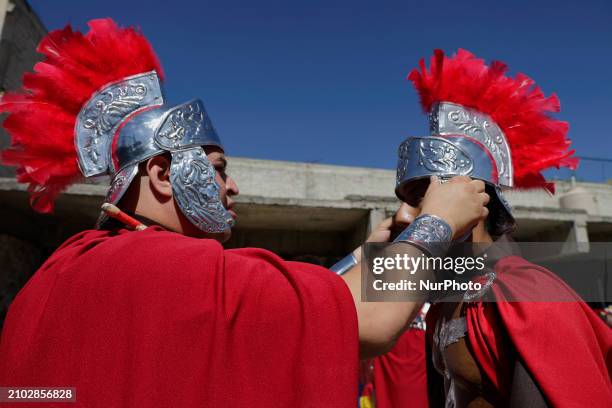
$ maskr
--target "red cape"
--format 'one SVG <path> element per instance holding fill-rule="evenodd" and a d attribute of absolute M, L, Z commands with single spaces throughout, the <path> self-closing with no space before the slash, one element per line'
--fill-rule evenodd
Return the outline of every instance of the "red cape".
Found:
<path fill-rule="evenodd" d="M 55 252 L 21 291 L 10 308 L 0 342 L 0 386 L 76 387 L 76 406 L 91 407 L 245 407 L 249 406 L 282 407 L 315 406 L 354 407 L 357 395 L 358 339 L 356 314 L 351 293 L 341 279 L 323 268 L 301 263 L 286 262 L 268 251 L 257 249 L 224 250 L 216 241 L 190 238 L 153 227 L 139 232 L 86 231 L 73 237 Z"/>
<path fill-rule="evenodd" d="M 425 330 L 411 328 L 400 337 L 391 351 L 384 355 L 377 357 L 373 362 L 373 389 L 375 394 L 376 408 L 392 408 L 399 407 L 424 408 L 428 407 L 426 361 L 425 344 Z"/>
<path fill-rule="evenodd" d="M 484 386 L 491 386 L 507 403 L 512 379 L 510 374 L 513 367 L 504 344 L 508 340 L 550 405 L 556 407 L 612 407 L 612 386 L 609 378 L 612 367 L 612 330 L 582 301 L 578 295 L 554 274 L 517 256 L 501 258 L 495 265 L 496 278 L 492 287 L 496 303 L 473 302 L 466 304 L 466 315 L 469 343 L 474 356 L 486 377 Z M 541 299 L 564 299 L 564 302 L 542 302 Z M 517 299 L 534 301 L 512 302 Z"/>

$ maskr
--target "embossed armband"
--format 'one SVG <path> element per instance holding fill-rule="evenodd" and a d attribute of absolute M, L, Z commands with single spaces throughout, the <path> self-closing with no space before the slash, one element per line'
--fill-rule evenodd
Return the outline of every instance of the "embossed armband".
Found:
<path fill-rule="evenodd" d="M 406 242 L 412 244 L 427 253 L 428 255 L 437 257 L 444 256 L 448 250 L 450 246 L 452 238 L 452 230 L 448 223 L 439 217 L 432 215 L 425 214 L 418 217 L 401 233 L 397 237 L 393 242 Z"/>

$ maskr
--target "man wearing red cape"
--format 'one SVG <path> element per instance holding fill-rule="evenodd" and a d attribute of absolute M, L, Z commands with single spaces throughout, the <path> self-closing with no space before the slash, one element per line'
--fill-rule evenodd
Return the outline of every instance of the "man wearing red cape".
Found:
<path fill-rule="evenodd" d="M 3 124 L 13 139 L 11 147 L 2 153 L 3 162 L 17 166 L 18 181 L 28 183 L 34 209 L 50 213 L 56 195 L 82 178 L 110 175 L 111 183 L 97 229 L 84 231 L 67 240 L 44 264 L 20 292 L 9 309 L 0 341 L 0 387 L 10 387 L 14 392 L 38 386 L 38 393 L 21 400 L 0 395 L 16 406 L 66 406 L 57 398 L 42 405 L 41 389 L 72 388 L 74 405 L 81 407 L 295 407 L 310 406 L 353 407 L 356 401 L 358 355 L 373 356 L 389 348 L 419 310 L 418 302 L 361 303 L 360 264 L 355 265 L 341 278 L 321 267 L 285 261 L 269 251 L 251 248 L 225 251 L 221 245 L 229 237 L 236 218 L 232 203 L 239 190 L 225 170 L 224 148 L 200 99 L 177 105 L 168 104 L 161 88 L 162 70 L 150 45 L 138 30 L 118 27 L 111 19 L 93 20 L 86 35 L 68 28 L 49 33 L 37 49 L 45 58 L 35 66 L 35 72 L 24 76 L 24 92 L 6 94 L 0 102 L 0 110 L 10 113 Z M 440 230 L 437 239 L 446 242 L 466 232 L 485 215 L 488 198 L 482 181 L 457 177 L 443 186 L 433 182 L 422 205 L 422 215 L 404 231 L 404 242 L 396 244 L 401 251 L 417 255 L 424 252 L 414 239 L 433 222 Z M 388 240 L 392 223 L 387 220 L 376 233 Z"/>
<path fill-rule="evenodd" d="M 612 407 L 612 332 L 570 287 L 549 271 L 522 258 L 509 236 L 516 222 L 502 192 L 506 189 L 543 187 L 553 192 L 554 184 L 546 183 L 540 172 L 551 166 L 576 167 L 577 161 L 568 150 L 567 123 L 552 119 L 547 112 L 560 110 L 556 95 L 546 98 L 532 80 L 519 73 L 514 79 L 505 75 L 507 68 L 503 63 L 495 62 L 488 66 L 466 50 L 461 50 L 449 58 L 437 50 L 427 71 L 424 60 L 409 76 L 420 94 L 422 106 L 430 119 L 431 136 L 408 138 L 399 148 L 397 195 L 417 210 L 431 174 L 445 177 L 461 174 L 485 181 L 491 200 L 488 205 L 489 215 L 472 230 L 468 240 L 489 247 L 486 270 L 476 280 L 483 284 L 482 290 L 465 293 L 454 301 L 439 299 L 427 313 L 428 404 L 432 407 Z M 423 407 L 423 398 L 410 401 L 410 395 L 393 374 L 409 368 L 404 351 L 396 346 L 392 359 L 385 356 L 378 358 L 373 384 L 381 383 L 383 398 L 377 408 L 394 406 L 400 400 L 405 407 Z"/>
<path fill-rule="evenodd" d="M 423 408 L 428 407 L 427 367 L 425 342 L 425 317 L 430 306 L 428 302 L 423 307 L 407 331 L 402 334 L 390 351 L 372 360 L 364 360 L 360 366 L 362 390 L 360 394 L 359 408 L 390 408 L 394 407 Z"/>

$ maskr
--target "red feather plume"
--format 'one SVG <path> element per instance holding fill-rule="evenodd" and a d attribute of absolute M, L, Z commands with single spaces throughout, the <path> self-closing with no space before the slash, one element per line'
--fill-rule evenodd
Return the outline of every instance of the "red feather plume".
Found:
<path fill-rule="evenodd" d="M 37 51 L 45 56 L 43 60 L 34 66 L 34 73 L 26 73 L 23 78 L 23 90 L 19 93 L 7 93 L 0 101 L 0 112 L 10 113 L 3 124 L 11 138 L 11 146 L 0 155 L 4 164 L 17 166 L 17 178 L 19 182 L 29 184 L 28 190 L 31 196 L 31 206 L 39 212 L 52 212 L 55 197 L 73 183 L 82 178 L 77 162 L 77 155 L 74 143 L 74 130 L 77 116 L 81 108 L 95 92 L 108 83 L 133 75 L 156 70 L 161 79 L 163 75 L 157 56 L 146 38 L 136 28 L 121 28 L 112 19 L 99 19 L 88 22 L 90 30 L 85 34 L 73 30 L 70 26 L 49 33 L 38 45 Z"/>
<path fill-rule="evenodd" d="M 434 103 L 443 101 L 455 103 L 476 109 L 491 116 L 505 134 L 509 142 L 514 168 L 514 182 L 516 187 L 521 188 L 543 187 L 554 193 L 554 184 L 546 182 L 540 171 L 553 167 L 565 167 L 576 169 L 579 159 L 572 156 L 575 150 L 569 150 L 570 140 L 566 138 L 569 123 L 553 119 L 548 113 L 560 111 L 559 101 L 555 93 L 547 98 L 533 80 L 522 74 L 517 74 L 515 78 L 506 76 L 507 66 L 503 63 L 495 60 L 488 67 L 485 62 L 466 50 L 459 49 L 455 55 L 449 58 L 440 50 L 435 51 L 430 63 L 430 70 L 426 68 L 424 58 L 419 61 L 420 69 L 414 69 L 408 76 L 419 93 L 421 104 L 425 112 L 429 112 Z"/>

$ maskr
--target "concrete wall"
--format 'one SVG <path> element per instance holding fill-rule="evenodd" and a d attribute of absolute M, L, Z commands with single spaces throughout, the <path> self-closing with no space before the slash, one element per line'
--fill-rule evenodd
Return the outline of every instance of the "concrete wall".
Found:
<path fill-rule="evenodd" d="M 394 171 L 387 170 L 285 162 L 238 158 L 229 158 L 229 171 L 237 182 L 241 193 L 237 198 L 238 225 L 230 246 L 262 246 L 290 256 L 312 255 L 333 257 L 340 256 L 362 241 L 371 225 L 392 214 L 399 204 L 394 195 Z M 564 241 L 575 238 L 579 241 L 598 240 L 608 241 L 612 236 L 612 186 L 604 184 L 580 183 L 574 189 L 569 182 L 557 182 L 557 194 L 553 196 L 543 191 L 519 191 L 506 194 L 518 221 L 517 237 L 522 240 Z M 72 187 L 57 201 L 56 213 L 51 217 L 33 213 L 29 208 L 25 188 L 11 178 L 0 178 L 0 205 L 14 215 L 0 222 L 0 230 L 24 237 L 34 237 L 50 249 L 69 234 L 93 225 L 106 189 L 105 185 L 79 184 Z M 330 236 L 342 237 L 340 245 L 336 239 L 327 241 Z M 573 194 L 581 199 L 567 200 Z"/>
<path fill-rule="evenodd" d="M 242 195 L 238 200 L 245 204 L 271 201 L 289 204 L 298 202 L 303 214 L 307 214 L 306 208 L 324 208 L 343 209 L 348 215 L 351 210 L 354 215 L 361 214 L 361 223 L 366 223 L 371 211 L 389 215 L 397 208 L 397 201 L 394 194 L 395 172 L 390 170 L 281 162 L 236 158 L 230 162 L 230 171 L 237 181 Z M 612 237 L 612 186 L 608 184 L 580 183 L 576 186 L 569 182 L 556 182 L 556 195 L 540 190 L 510 191 L 505 194 L 513 208 L 518 224 L 516 238 L 524 240 L 564 241 L 568 239 L 607 241 Z M 343 218 L 338 218 L 328 211 L 318 210 L 319 221 L 327 211 L 330 215 L 325 222 L 328 228 L 335 224 L 337 229 L 347 229 Z M 249 218 L 246 227 L 257 227 L 256 217 Z M 316 221 L 305 215 L 306 225 L 317 225 Z M 283 219 L 275 219 L 275 223 L 282 227 Z M 288 222 L 287 226 L 294 226 L 296 222 Z"/>

